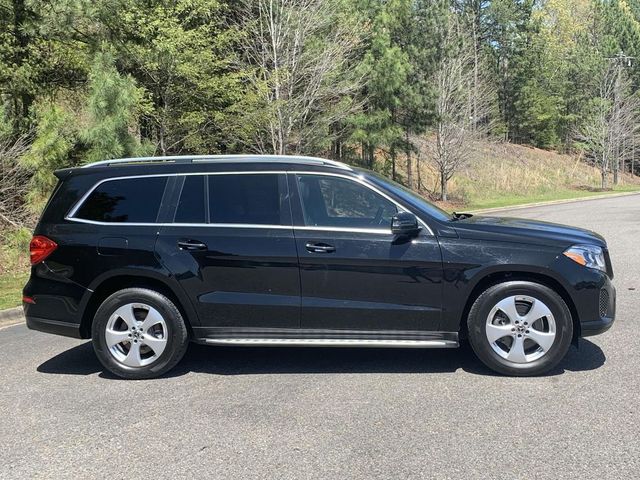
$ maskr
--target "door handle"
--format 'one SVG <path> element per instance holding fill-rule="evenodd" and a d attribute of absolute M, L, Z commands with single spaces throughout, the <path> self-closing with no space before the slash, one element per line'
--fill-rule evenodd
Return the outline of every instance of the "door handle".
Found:
<path fill-rule="evenodd" d="M 314 253 L 332 253 L 336 250 L 334 246 L 323 243 L 314 243 L 310 242 L 306 244 L 306 248 L 309 252 Z"/>
<path fill-rule="evenodd" d="M 196 240 L 180 240 L 176 243 L 181 250 L 206 250 L 207 248 L 206 244 Z"/>

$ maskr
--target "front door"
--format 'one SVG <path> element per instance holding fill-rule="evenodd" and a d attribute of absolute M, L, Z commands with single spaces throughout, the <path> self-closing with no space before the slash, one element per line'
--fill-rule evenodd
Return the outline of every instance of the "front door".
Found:
<path fill-rule="evenodd" d="M 162 227 L 155 249 L 165 265 L 175 276 L 192 301 L 199 315 L 201 334 L 206 337 L 217 329 L 227 333 L 239 328 L 258 330 L 264 328 L 299 328 L 300 298 L 300 283 L 297 254 L 291 221 L 286 174 L 241 172 L 182 176 L 176 188 L 181 190 L 173 222 Z"/>
<path fill-rule="evenodd" d="M 438 331 L 440 322 L 442 289 L 442 265 L 440 248 L 436 239 L 426 228 L 414 239 L 400 239 L 391 234 L 391 218 L 402 207 L 370 186 L 351 177 L 336 174 L 290 173 L 289 178 L 295 226 L 295 237 L 299 254 L 302 302 L 301 325 L 303 329 Z"/>

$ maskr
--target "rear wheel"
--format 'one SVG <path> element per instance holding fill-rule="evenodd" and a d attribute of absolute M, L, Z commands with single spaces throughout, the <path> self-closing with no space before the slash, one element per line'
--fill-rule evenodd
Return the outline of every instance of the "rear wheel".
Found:
<path fill-rule="evenodd" d="M 500 373 L 510 375 L 525 376 L 542 374 L 556 366 L 564 357 L 569 349 L 573 333 L 573 326 L 570 312 L 564 301 L 556 292 L 541 284 L 523 281 L 511 281 L 492 286 L 479 296 L 471 308 L 468 319 L 469 340 L 474 351 L 480 360 L 490 368 Z"/>
<path fill-rule="evenodd" d="M 153 378 L 163 374 L 172 368 L 181 360 L 188 346 L 188 333 L 180 312 L 170 299 L 155 291 L 141 288 L 131 288 L 121 290 L 113 294 L 104 301 L 96 313 L 92 327 L 93 346 L 97 356 L 106 369 L 122 378 L 135 379 Z"/>

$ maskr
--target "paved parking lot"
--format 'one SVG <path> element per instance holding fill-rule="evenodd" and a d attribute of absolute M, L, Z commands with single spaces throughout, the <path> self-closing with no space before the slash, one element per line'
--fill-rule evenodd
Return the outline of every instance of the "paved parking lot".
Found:
<path fill-rule="evenodd" d="M 609 240 L 618 291 L 618 321 L 606 335 L 582 340 L 579 351 L 572 347 L 561 367 L 548 376 L 537 378 L 509 378 L 493 375 L 476 361 L 469 349 L 439 350 L 209 348 L 193 345 L 182 363 L 168 377 L 149 381 L 121 381 L 102 371 L 89 342 L 41 334 L 19 325 L 0 329 L 0 478 L 183 478 L 304 478 L 521 478 L 640 478 L 640 346 L 637 314 L 640 308 L 640 196 L 629 196 L 499 213 L 571 224 L 597 230 Z"/>

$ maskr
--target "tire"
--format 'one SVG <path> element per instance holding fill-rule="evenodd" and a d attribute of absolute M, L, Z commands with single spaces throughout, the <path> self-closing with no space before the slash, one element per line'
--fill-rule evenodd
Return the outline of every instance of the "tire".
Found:
<path fill-rule="evenodd" d="M 113 374 L 126 379 L 146 379 L 158 377 L 173 368 L 183 358 L 188 346 L 188 333 L 185 323 L 179 310 L 170 299 L 155 291 L 143 288 L 128 288 L 113 293 L 99 307 L 95 315 L 92 326 L 92 341 L 95 353 L 104 367 Z"/>
<path fill-rule="evenodd" d="M 492 286 L 482 293 L 475 301 L 470 310 L 467 321 L 469 341 L 477 357 L 489 368 L 499 373 L 514 376 L 533 376 L 542 374 L 554 368 L 565 356 L 570 346 L 573 334 L 573 324 L 570 312 L 564 300 L 554 291 L 546 286 L 537 283 L 525 281 L 509 281 Z"/>

